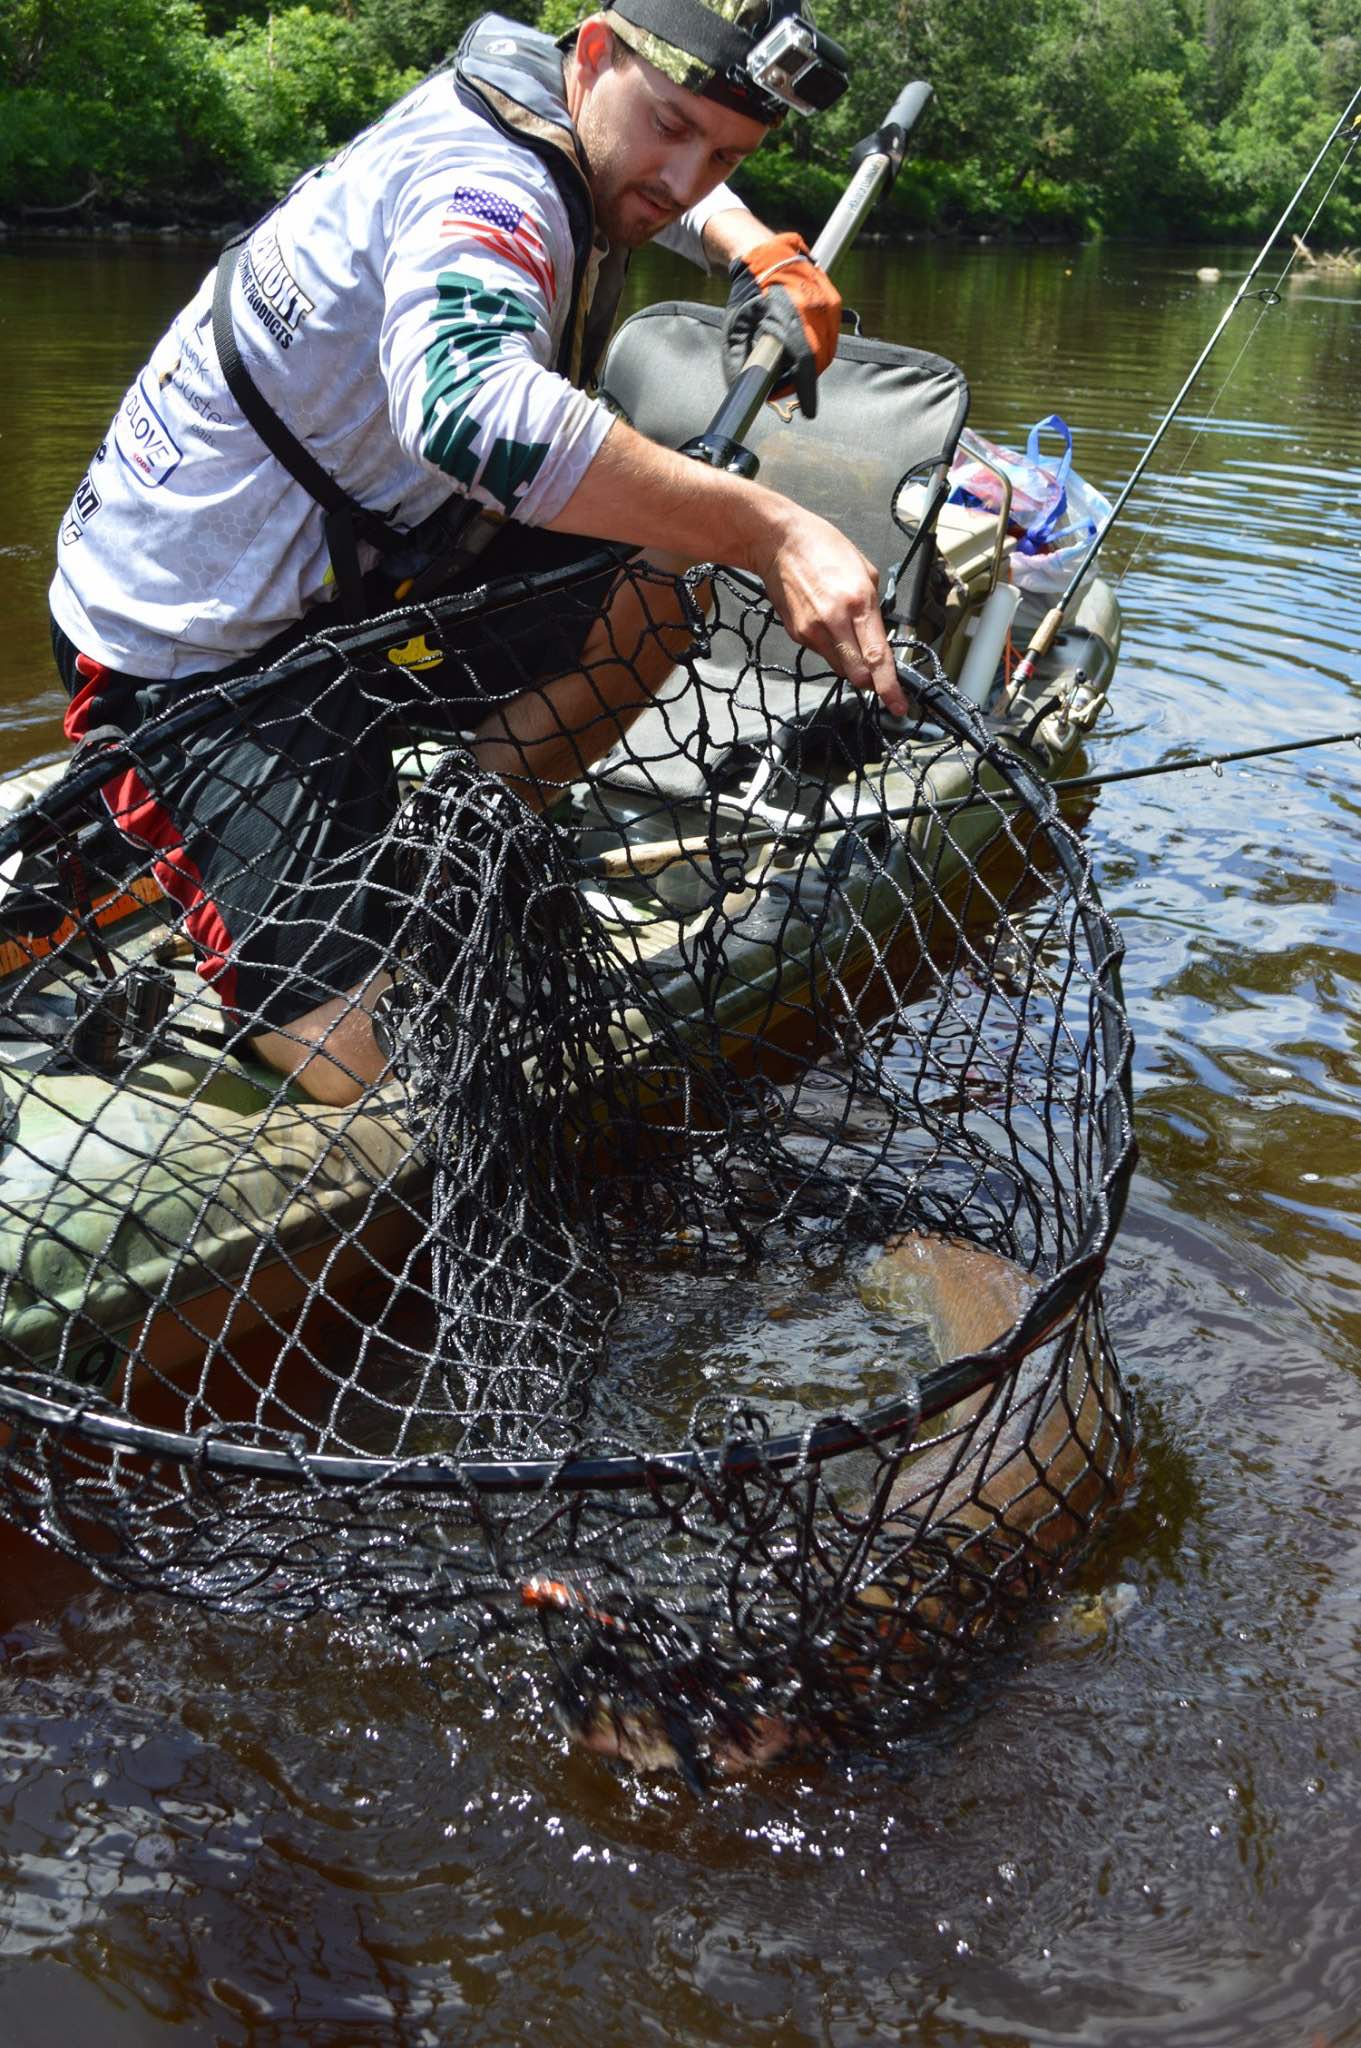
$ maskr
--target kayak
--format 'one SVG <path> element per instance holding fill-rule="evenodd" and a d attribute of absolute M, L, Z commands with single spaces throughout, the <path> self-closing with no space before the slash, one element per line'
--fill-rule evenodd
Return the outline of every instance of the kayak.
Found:
<path fill-rule="evenodd" d="M 63 764 L 52 762 L 0 787 L 0 934 L 0 1368 L 38 1370 L 124 1403 L 145 1369 L 173 1382 L 233 1355 L 259 1332 L 281 1344 L 300 1314 L 402 1275 L 420 1238 L 430 1164 L 403 1117 L 403 1086 L 391 1077 L 350 1108 L 323 1107 L 229 1041 L 220 1009 L 145 876 L 111 877 L 74 915 L 43 930 L 25 926 L 30 863 L 3 828 L 31 801 L 58 802 Z M 1006 783 L 974 746 L 923 713 L 895 722 L 810 674 L 773 623 L 761 639 L 761 701 L 745 716 L 718 629 L 609 757 L 572 789 L 552 818 L 581 867 L 580 895 L 622 962 L 681 1029 L 703 1010 L 729 1056 L 758 1061 L 765 1047 L 796 1036 L 819 976 L 866 988 L 883 966 L 883 944 L 923 925 L 1007 835 L 1005 807 L 978 799 Z M 1118 600 L 1102 578 L 1091 578 L 1049 652 L 1013 695 L 1010 664 L 1048 608 L 1043 596 L 1008 597 L 1005 640 L 979 649 L 989 600 L 1007 585 L 1014 547 L 1002 514 L 948 504 L 935 520 L 936 578 L 946 595 L 932 643 L 944 673 L 975 707 L 984 731 L 1044 780 L 1072 773 L 1113 677 L 1121 637 Z M 926 505 L 910 430 L 886 455 L 865 405 L 865 378 L 899 411 L 919 399 L 928 450 L 939 449 L 944 412 L 962 424 L 967 393 L 955 368 L 918 353 L 848 337 L 822 395 L 826 416 L 808 442 L 811 485 L 785 457 L 796 436 L 772 409 L 756 436 L 765 476 L 792 496 L 874 513 L 873 560 L 905 548 Z M 140 965 L 159 997 L 146 1032 L 125 1031 L 104 1070 L 73 1056 L 96 983 Z M 644 340 L 666 333 L 696 378 L 690 326 L 711 326 L 710 308 L 649 309 Z M 716 601 L 731 647 L 750 646 L 752 595 L 720 574 Z M 639 322 L 627 322 L 611 395 L 632 419 L 645 414 L 630 368 Z M 649 1016 L 622 1010 L 611 1029 L 646 1073 Z M 402 785 L 417 788 L 440 750 L 429 740 L 400 755 Z M 695 971 L 719 911 L 724 935 L 720 967 Z M 685 424 L 641 419 L 644 429 L 680 445 Z M 877 760 L 845 735 L 879 729 Z M 664 756 L 682 771 L 667 783 L 656 767 Z M 709 397 L 699 388 L 686 415 L 702 415 Z"/>

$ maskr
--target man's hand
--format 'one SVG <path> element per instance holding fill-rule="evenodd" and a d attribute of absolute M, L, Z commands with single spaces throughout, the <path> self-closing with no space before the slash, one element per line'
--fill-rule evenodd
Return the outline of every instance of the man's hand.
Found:
<path fill-rule="evenodd" d="M 711 560 L 752 573 L 763 582 L 787 632 L 858 687 L 875 690 L 889 711 L 902 716 L 908 709 L 880 613 L 877 570 L 831 523 L 764 486 L 709 467 L 649 441 L 621 420 L 615 422 L 573 495 L 548 527 L 623 542 L 642 549 L 671 569 Z"/>
<path fill-rule="evenodd" d="M 832 360 L 840 331 L 841 298 L 830 278 L 816 265 L 802 237 L 791 233 L 770 238 L 733 259 L 729 267 L 730 293 L 722 330 L 730 380 L 739 373 L 758 333 L 764 330 L 777 336 L 791 364 L 791 375 L 778 389 L 778 395 L 793 390 L 805 418 L 816 417 L 818 376 Z"/>
<path fill-rule="evenodd" d="M 820 656 L 856 687 L 874 690 L 890 713 L 905 715 L 909 708 L 899 680 L 880 609 L 877 570 L 857 548 L 827 522 L 786 500 L 776 500 L 783 513 L 751 550 L 747 565 L 760 577 L 790 637 Z"/>

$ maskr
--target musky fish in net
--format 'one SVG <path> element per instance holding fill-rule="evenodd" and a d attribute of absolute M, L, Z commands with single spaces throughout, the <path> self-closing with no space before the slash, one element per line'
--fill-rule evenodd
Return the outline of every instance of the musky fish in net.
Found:
<path fill-rule="evenodd" d="M 525 801 L 439 728 L 440 700 L 411 651 L 457 653 L 469 611 L 496 625 L 499 589 L 303 648 L 265 680 L 215 686 L 73 770 L 3 833 L 31 928 L 3 983 L 6 1138 L 0 1181 L 0 1485 L 8 1514 L 116 1582 L 245 1612 L 377 1622 L 439 1669 L 546 1655 L 565 1720 L 580 1740 L 642 1761 L 730 1759 L 860 1727 L 959 1668 L 1089 1531 L 1128 1475 L 1130 1423 L 1095 1292 L 1133 1158 L 1117 945 L 1082 853 L 1029 765 L 954 694 L 933 657 L 915 652 L 916 714 L 889 720 L 781 638 L 763 597 L 723 572 L 673 590 L 693 640 L 670 685 L 593 774 Z M 386 933 L 377 1025 L 392 1068 L 353 1105 L 320 1106 L 249 1057 L 251 1023 L 194 970 L 185 906 L 163 896 L 165 845 L 133 849 L 88 800 L 102 788 L 126 811 L 184 774 L 186 731 L 252 749 L 240 805 L 280 809 L 329 749 L 361 747 L 392 807 L 392 829 L 367 843 L 339 817 L 312 867 L 320 888 L 290 931 L 287 899 L 272 898 L 241 949 L 316 970 L 321 897 L 332 929 Z M 844 1304 L 881 1294 L 875 1353 L 814 1394 L 707 1383 L 647 1387 L 611 1339 L 659 1273 L 678 1298 L 717 1283 L 724 1315 L 779 1274 Z M 1057 743 L 1061 712 L 1030 701 L 1014 710 L 1011 742 Z M 881 1324 L 898 1316 L 924 1340 L 905 1363 Z M 297 746 L 298 679 L 314 709 L 311 754 Z"/>

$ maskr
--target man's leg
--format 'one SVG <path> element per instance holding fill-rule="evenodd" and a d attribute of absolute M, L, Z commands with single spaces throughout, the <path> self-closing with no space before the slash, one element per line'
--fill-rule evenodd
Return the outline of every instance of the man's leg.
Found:
<path fill-rule="evenodd" d="M 522 691 L 486 716 L 470 743 L 481 768 L 500 775 L 531 809 L 542 810 L 614 745 L 668 677 L 691 643 L 692 619 L 674 582 L 636 579 L 625 570 L 584 641 L 578 668 Z M 251 1039 L 255 1055 L 293 1080 L 319 1103 L 344 1107 L 358 1101 L 365 1088 L 381 1079 L 387 1065 L 372 1029 L 372 1008 L 392 978 L 383 970 L 281 1027 Z M 643 559 L 672 578 L 689 564 L 658 556 Z M 695 598 L 702 608 L 708 594 L 702 587 Z"/>
<path fill-rule="evenodd" d="M 249 1040 L 254 1057 L 297 1082 L 314 1101 L 327 1106 L 347 1106 L 359 1100 L 366 1088 L 381 1080 L 387 1064 L 373 1031 L 372 1014 L 379 996 L 391 985 L 391 974 L 381 969 L 366 982 L 332 998 L 280 1030 L 261 1033 Z"/>
<path fill-rule="evenodd" d="M 155 716 L 138 729 L 138 755 L 152 800 L 116 817 L 122 828 L 155 848 L 157 879 L 186 911 L 185 927 L 201 953 L 199 972 L 218 992 L 229 1020 L 257 1057 L 323 1103 L 351 1103 L 383 1072 L 371 1023 L 372 1007 L 383 987 L 394 911 L 386 830 L 399 802 L 392 753 L 392 706 L 387 681 L 340 670 L 328 677 L 288 679 L 252 698 L 231 681 L 202 687 L 202 723 L 162 743 Z"/>
<path fill-rule="evenodd" d="M 471 745 L 481 768 L 500 775 L 532 809 L 543 809 L 614 745 L 671 674 L 692 643 L 692 618 L 674 581 L 652 581 L 625 571 L 583 644 L 579 668 L 523 692 L 489 714 L 475 734 Z M 690 564 L 655 554 L 638 558 L 638 567 L 660 569 L 668 579 L 681 575 Z M 702 586 L 693 600 L 703 609 L 708 591 Z"/>

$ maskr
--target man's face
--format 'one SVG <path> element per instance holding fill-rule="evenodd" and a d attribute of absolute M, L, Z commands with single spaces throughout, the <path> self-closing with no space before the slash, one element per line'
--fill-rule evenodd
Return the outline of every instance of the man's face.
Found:
<path fill-rule="evenodd" d="M 613 62 L 613 37 L 594 19 L 582 27 L 569 76 L 569 102 L 588 165 L 599 226 L 611 241 L 640 247 L 707 194 L 760 145 L 768 130 L 759 122 L 675 85 L 653 66 L 630 52 L 622 63 Z"/>

